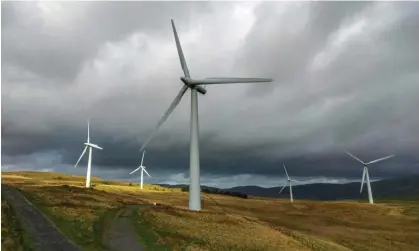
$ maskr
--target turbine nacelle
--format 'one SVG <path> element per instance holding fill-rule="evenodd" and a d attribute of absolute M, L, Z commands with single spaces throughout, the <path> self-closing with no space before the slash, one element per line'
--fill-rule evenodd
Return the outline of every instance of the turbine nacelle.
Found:
<path fill-rule="evenodd" d="M 180 77 L 180 80 L 187 86 L 192 89 L 195 89 L 200 93 L 204 95 L 205 95 L 207 91 L 204 87 L 197 85 L 193 79 L 186 77 Z"/>
<path fill-rule="evenodd" d="M 89 143 L 84 143 L 84 145 L 94 148 L 101 150 L 104 149 L 95 144 Z"/>

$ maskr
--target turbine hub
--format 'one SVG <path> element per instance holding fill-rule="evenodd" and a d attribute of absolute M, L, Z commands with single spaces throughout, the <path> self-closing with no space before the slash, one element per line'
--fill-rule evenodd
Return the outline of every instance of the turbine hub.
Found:
<path fill-rule="evenodd" d="M 191 78 L 187 77 L 180 77 L 180 80 L 186 85 L 191 88 L 192 84 Z"/>
<path fill-rule="evenodd" d="M 207 90 L 203 87 L 199 85 L 193 84 L 193 82 L 191 78 L 187 77 L 180 77 L 180 80 L 186 85 L 190 88 L 193 89 L 195 89 L 200 93 L 204 95 L 206 94 Z"/>

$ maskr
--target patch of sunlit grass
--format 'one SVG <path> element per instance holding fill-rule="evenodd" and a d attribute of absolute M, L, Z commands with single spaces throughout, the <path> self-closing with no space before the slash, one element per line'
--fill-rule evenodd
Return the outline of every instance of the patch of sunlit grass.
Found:
<path fill-rule="evenodd" d="M 144 211 L 142 217 L 157 229 L 156 231 L 161 232 L 163 237 L 161 241 L 171 243 L 171 245 L 180 249 L 185 249 L 193 248 L 197 250 L 337 250 L 349 250 L 341 246 L 329 242 L 314 238 L 306 237 L 302 234 L 295 234 L 290 231 L 284 232 L 273 228 L 266 223 L 256 220 L 252 220 L 236 215 L 228 215 L 221 213 L 202 212 L 198 213 L 168 207 L 155 210 Z"/>

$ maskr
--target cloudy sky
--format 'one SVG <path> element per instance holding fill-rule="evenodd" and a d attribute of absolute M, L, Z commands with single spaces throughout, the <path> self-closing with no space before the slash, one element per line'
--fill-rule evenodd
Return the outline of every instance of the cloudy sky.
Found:
<path fill-rule="evenodd" d="M 1 77 L 2 133 L 1 146 L 2 170 L 40 170 L 84 174 L 87 160 L 83 160 L 77 169 L 73 168 L 83 148 L 87 135 L 87 117 L 91 119 L 91 140 L 105 149 L 93 152 L 93 175 L 105 178 L 138 180 L 138 176 L 127 174 L 141 163 L 139 148 L 182 86 L 179 78 L 182 74 L 170 23 L 170 18 L 174 18 L 191 75 L 196 78 L 217 76 L 274 78 L 272 83 L 210 86 L 206 95 L 199 95 L 200 142 L 202 184 L 224 187 L 243 185 L 277 186 L 283 184 L 282 162 L 288 166 L 290 175 L 308 182 L 342 182 L 361 179 L 362 167 L 342 151 L 347 149 L 367 162 L 394 153 L 396 157 L 371 166 L 370 173 L 373 179 L 419 174 L 419 28 L 419 2 L 180 2 L 96 2 L 2 2 L 1 19 L 2 38 Z M 150 144 L 146 152 L 145 164 L 153 178 L 150 182 L 187 183 L 189 166 L 189 135 L 190 97 L 188 92 L 178 107 Z"/>

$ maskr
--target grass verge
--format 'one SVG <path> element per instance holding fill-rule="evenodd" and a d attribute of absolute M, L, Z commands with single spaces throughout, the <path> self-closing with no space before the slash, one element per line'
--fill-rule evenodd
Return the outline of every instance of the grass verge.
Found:
<path fill-rule="evenodd" d="M 136 233 L 144 251 L 170 251 L 174 250 L 170 247 L 171 246 L 161 242 L 162 232 L 155 228 L 148 220 L 145 216 L 144 211 L 148 209 L 133 209 L 131 213 L 131 217 L 134 227 Z"/>

